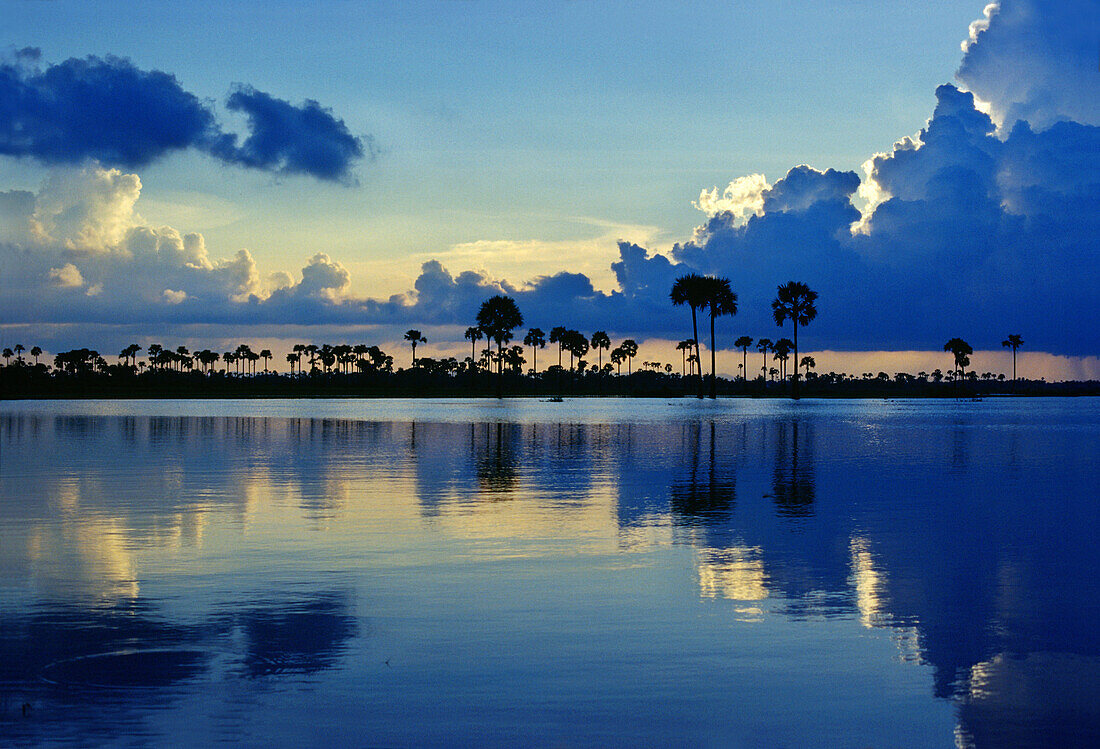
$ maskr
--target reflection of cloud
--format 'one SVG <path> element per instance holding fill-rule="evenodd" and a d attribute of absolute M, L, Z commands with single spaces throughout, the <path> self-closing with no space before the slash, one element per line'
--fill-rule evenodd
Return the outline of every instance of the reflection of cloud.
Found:
<path fill-rule="evenodd" d="M 1096 746 L 1100 740 L 1100 658 L 1060 652 L 1033 652 L 1021 657 L 1001 653 L 974 665 L 965 679 L 960 712 L 960 730 L 966 746 Z"/>
<path fill-rule="evenodd" d="M 721 549 L 703 549 L 699 552 L 696 564 L 699 577 L 700 595 L 708 598 L 721 597 L 733 600 L 756 601 L 765 599 L 769 596 L 768 585 L 768 578 L 763 565 L 763 550 L 758 547 L 744 547 L 735 546 Z"/>

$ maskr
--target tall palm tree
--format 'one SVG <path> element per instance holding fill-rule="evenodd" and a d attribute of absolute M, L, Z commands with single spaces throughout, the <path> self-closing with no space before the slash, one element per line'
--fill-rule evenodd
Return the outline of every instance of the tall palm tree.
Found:
<path fill-rule="evenodd" d="M 463 337 L 471 342 L 471 372 L 477 369 L 476 343 L 483 338 L 483 332 L 479 327 L 471 326 L 466 329 Z"/>
<path fill-rule="evenodd" d="M 404 340 L 411 342 L 412 356 L 412 366 L 416 366 L 416 346 L 420 343 L 426 343 L 427 341 L 420 331 L 415 329 L 409 329 L 404 335 Z"/>
<path fill-rule="evenodd" d="M 1002 347 L 1011 347 L 1013 359 L 1013 390 L 1015 390 L 1017 378 L 1016 361 L 1016 356 L 1017 350 L 1024 342 L 1020 334 L 1010 334 L 1006 340 L 1002 341 Z"/>
<path fill-rule="evenodd" d="M 969 355 L 973 353 L 973 349 L 965 340 L 956 337 L 951 339 L 944 344 L 944 351 L 949 352 L 953 354 L 956 375 L 955 379 L 957 384 L 965 375 L 965 366 L 970 364 Z"/>
<path fill-rule="evenodd" d="M 715 332 L 715 321 L 716 317 L 727 315 L 731 316 L 737 313 L 737 294 L 731 290 L 729 278 L 705 277 L 706 301 L 710 314 L 710 342 L 711 356 L 710 399 L 716 399 L 716 370 L 715 359 L 716 355 Z"/>
<path fill-rule="evenodd" d="M 632 339 L 625 339 L 620 346 L 627 358 L 628 366 L 628 378 L 632 372 L 632 359 L 638 354 L 638 344 Z"/>
<path fill-rule="evenodd" d="M 686 339 L 679 342 L 676 347 L 676 349 L 682 352 L 682 377 L 686 377 L 687 358 L 687 354 L 694 346 L 694 341 Z"/>
<path fill-rule="evenodd" d="M 611 348 L 611 340 L 605 331 L 595 331 L 590 339 L 591 347 L 598 351 L 598 367 L 602 371 L 602 351 Z"/>
<path fill-rule="evenodd" d="M 670 292 L 670 298 L 674 305 L 679 306 L 686 304 L 690 307 L 692 315 L 693 339 L 696 343 L 696 356 L 700 357 L 697 326 L 697 310 L 707 303 L 707 289 L 705 277 L 692 273 L 680 277 L 676 279 Z M 698 382 L 698 398 L 704 398 L 701 367 Z"/>
<path fill-rule="evenodd" d="M 552 328 L 549 335 L 549 342 L 558 344 L 559 357 L 558 366 L 560 370 L 562 364 L 562 354 L 564 346 L 564 339 L 568 331 L 564 326 L 557 326 Z"/>
<path fill-rule="evenodd" d="M 762 381 L 766 381 L 767 375 L 767 365 L 766 358 L 767 354 L 772 348 L 773 344 L 771 340 L 767 338 L 762 338 L 757 341 L 757 349 L 762 355 L 762 365 L 761 369 L 762 373 L 761 377 Z"/>
<path fill-rule="evenodd" d="M 532 371 L 537 374 L 537 352 L 538 348 L 545 348 L 546 344 L 546 338 L 544 332 L 539 328 L 530 328 L 524 338 L 523 343 L 532 348 L 533 356 L 533 361 Z"/>
<path fill-rule="evenodd" d="M 272 356 L 272 352 L 268 349 L 262 349 L 258 356 L 264 360 L 264 372 L 266 373 L 268 370 L 268 363 Z"/>
<path fill-rule="evenodd" d="M 625 353 L 621 346 L 615 348 L 611 351 L 609 356 L 610 362 L 616 366 L 618 375 L 621 376 L 621 365 L 627 358 Z"/>
<path fill-rule="evenodd" d="M 772 346 L 773 360 L 780 362 L 780 382 L 784 381 L 786 377 L 786 362 L 789 360 L 791 351 L 794 345 L 790 339 L 780 338 Z"/>
<path fill-rule="evenodd" d="M 742 336 L 736 339 L 735 344 L 736 347 L 741 349 L 743 353 L 743 378 L 747 384 L 747 350 L 753 344 L 754 340 L 752 337 L 746 336 Z"/>
<path fill-rule="evenodd" d="M 792 399 L 798 399 L 798 370 L 797 365 L 798 357 L 797 334 L 798 327 L 808 325 L 817 315 L 815 303 L 818 297 L 817 292 L 813 291 L 803 282 L 791 281 L 777 288 L 777 297 L 772 303 L 773 316 L 776 322 L 777 326 L 781 327 L 786 320 L 791 319 L 794 328 L 793 343 L 793 351 L 796 364 L 794 376 L 792 382 Z"/>
<path fill-rule="evenodd" d="M 498 375 L 498 397 L 502 397 L 503 359 L 503 345 L 512 339 L 512 330 L 523 324 L 523 317 L 514 299 L 501 295 L 496 295 L 483 302 L 477 314 L 478 327 L 484 331 L 487 338 L 497 343 Z"/>
<path fill-rule="evenodd" d="M 6 367 L 9 363 L 10 358 L 15 354 L 10 348 L 4 348 L 0 355 L 2 355 L 5 360 L 5 365 Z"/>
<path fill-rule="evenodd" d="M 35 361 L 35 367 L 39 366 L 38 365 L 38 358 L 43 352 L 39 346 L 35 345 L 30 350 L 30 355 L 34 357 Z"/>
<path fill-rule="evenodd" d="M 22 357 L 22 353 L 26 350 L 23 344 L 16 344 L 14 347 L 14 352 L 16 356 L 18 364 L 22 365 L 23 362 Z"/>

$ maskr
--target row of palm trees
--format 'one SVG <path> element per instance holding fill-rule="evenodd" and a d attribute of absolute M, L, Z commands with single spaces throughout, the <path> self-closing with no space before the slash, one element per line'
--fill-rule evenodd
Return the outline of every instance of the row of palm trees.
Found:
<path fill-rule="evenodd" d="M 711 355 L 710 396 L 713 400 L 717 395 L 716 370 L 715 322 L 718 317 L 735 315 L 738 310 L 738 299 L 728 278 L 700 275 L 692 273 L 676 278 L 670 292 L 670 300 L 677 306 L 687 305 L 691 309 L 693 337 L 688 341 L 694 345 L 696 361 L 700 361 L 697 310 L 709 311 Z M 792 397 L 798 399 L 798 327 L 807 325 L 817 317 L 816 302 L 818 294 L 801 281 L 791 281 L 778 287 L 776 297 L 772 302 L 773 319 L 780 328 L 789 319 L 793 327 L 793 341 L 789 342 L 796 364 L 792 379 Z M 743 368 L 747 380 L 747 350 L 753 339 L 743 336 L 734 343 L 738 348 L 742 348 L 744 356 Z M 768 339 L 761 339 L 759 348 L 762 352 L 775 351 L 775 345 Z M 704 397 L 702 374 L 700 369 L 698 381 L 698 398 Z M 785 342 L 779 350 L 779 357 L 785 364 L 788 354 Z"/>

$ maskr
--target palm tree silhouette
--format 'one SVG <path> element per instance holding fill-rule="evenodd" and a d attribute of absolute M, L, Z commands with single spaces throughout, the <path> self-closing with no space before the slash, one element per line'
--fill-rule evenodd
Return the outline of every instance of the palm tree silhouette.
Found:
<path fill-rule="evenodd" d="M 686 377 L 687 353 L 694 347 L 694 341 L 688 340 L 682 340 L 677 344 L 676 349 L 682 352 L 682 377 Z"/>
<path fill-rule="evenodd" d="M 798 372 L 797 363 L 798 359 L 797 332 L 799 326 L 807 326 L 817 315 L 815 303 L 819 295 L 802 282 L 791 281 L 777 288 L 777 298 L 772 302 L 773 316 L 778 327 L 782 327 L 785 320 L 790 319 L 794 327 L 793 344 L 794 357 L 796 364 L 795 371 L 792 382 L 792 399 L 798 399 Z"/>
<path fill-rule="evenodd" d="M 735 347 L 740 348 L 743 353 L 743 377 L 747 385 L 747 350 L 753 344 L 754 340 L 752 337 L 746 336 L 741 336 L 735 340 Z"/>
<path fill-rule="evenodd" d="M 611 340 L 605 331 L 595 331 L 590 339 L 591 347 L 598 351 L 598 367 L 602 371 L 602 351 L 611 348 Z"/>
<path fill-rule="evenodd" d="M 965 340 L 956 337 L 949 340 L 944 346 L 944 351 L 952 353 L 954 358 L 956 389 L 957 394 L 958 383 L 965 375 L 965 366 L 970 364 L 969 355 L 973 353 L 973 349 Z"/>
<path fill-rule="evenodd" d="M 808 378 L 810 368 L 816 368 L 816 362 L 813 356 L 806 355 L 802 357 L 800 361 L 800 365 L 806 370 L 806 377 Z"/>
<path fill-rule="evenodd" d="M 625 339 L 620 346 L 627 358 L 628 366 L 628 378 L 632 372 L 632 358 L 638 354 L 638 344 L 632 339 Z"/>
<path fill-rule="evenodd" d="M 794 345 L 790 339 L 781 338 L 772 345 L 773 360 L 780 362 L 780 382 L 784 381 L 786 377 L 786 363 L 789 358 Z"/>
<path fill-rule="evenodd" d="M 1017 350 L 1024 342 L 1020 334 L 1010 334 L 1006 340 L 1002 341 L 1002 347 L 1011 347 L 1013 359 L 1013 389 L 1015 392 L 1017 378 L 1016 361 L 1016 356 Z"/>
<path fill-rule="evenodd" d="M 766 381 L 767 369 L 766 357 L 768 352 L 772 350 L 773 342 L 767 338 L 762 338 L 757 341 L 757 349 L 762 355 L 762 365 L 761 369 L 762 373 L 761 377 L 762 381 Z"/>
<path fill-rule="evenodd" d="M 17 361 L 20 365 L 23 363 L 21 354 L 26 350 L 23 344 L 16 344 L 14 348 L 14 352 L 16 355 Z"/>
<path fill-rule="evenodd" d="M 537 349 L 546 347 L 546 340 L 544 332 L 539 328 L 530 328 L 523 340 L 524 344 L 531 347 L 533 352 L 532 371 L 537 374 Z"/>
<path fill-rule="evenodd" d="M 30 349 L 30 355 L 34 357 L 35 361 L 35 367 L 37 367 L 39 362 L 38 361 L 39 356 L 43 353 L 42 349 L 36 345 Z"/>
<path fill-rule="evenodd" d="M 10 348 L 4 348 L 0 355 L 4 356 L 5 362 L 6 367 L 9 363 L 10 358 L 15 354 Z"/>
<path fill-rule="evenodd" d="M 483 333 L 481 329 L 475 326 L 471 326 L 466 329 L 463 337 L 471 342 L 471 371 L 475 371 L 477 366 L 476 347 L 476 343 L 483 338 Z"/>
<path fill-rule="evenodd" d="M 726 315 L 733 316 L 737 311 L 737 295 L 731 290 L 729 278 L 705 277 L 706 302 L 710 312 L 710 342 L 711 356 L 710 399 L 716 399 L 716 373 L 715 358 L 716 354 L 715 335 L 715 317 Z"/>
<path fill-rule="evenodd" d="M 514 299 L 501 295 L 496 295 L 483 302 L 477 314 L 478 327 L 484 331 L 487 338 L 497 343 L 498 375 L 497 381 L 498 385 L 497 391 L 498 398 L 502 396 L 503 360 L 503 345 L 511 340 L 513 329 L 523 324 L 523 317 Z"/>
<path fill-rule="evenodd" d="M 676 279 L 670 292 L 670 298 L 674 305 L 679 306 L 686 304 L 691 308 L 693 334 L 692 338 L 696 343 L 696 358 L 701 358 L 698 342 L 697 319 L 697 309 L 707 304 L 707 289 L 705 277 L 692 273 L 680 277 Z M 701 366 L 698 381 L 698 398 L 704 398 Z"/>
<path fill-rule="evenodd" d="M 551 329 L 549 336 L 550 343 L 558 343 L 559 356 L 558 367 L 561 368 L 562 364 L 562 354 L 564 347 L 564 338 L 568 331 L 564 326 L 557 326 Z"/>
<path fill-rule="evenodd" d="M 420 331 L 415 329 L 409 329 L 404 335 L 404 340 L 411 342 L 412 356 L 412 366 L 416 366 L 416 346 L 420 343 L 426 343 L 427 341 Z"/>

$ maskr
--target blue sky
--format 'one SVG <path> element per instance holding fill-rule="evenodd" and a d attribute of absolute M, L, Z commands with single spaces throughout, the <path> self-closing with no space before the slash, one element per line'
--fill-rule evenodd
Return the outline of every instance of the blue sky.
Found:
<path fill-rule="evenodd" d="M 946 247 L 967 209 L 991 232 L 995 204 L 1022 203 L 1026 185 L 1004 185 L 1003 176 L 1027 148 L 1070 153 L 1072 143 L 1095 144 L 1095 111 L 1073 103 L 1097 83 L 1072 68 L 1081 59 L 1094 71 L 1095 51 L 1060 32 L 1088 27 L 1090 4 L 1007 0 L 992 15 L 993 27 L 966 56 L 960 48 L 983 3 L 951 2 L 730 3 L 494 2 L 371 3 L 172 3 L 0 2 L 5 22 L 0 40 L 10 63 L 24 47 L 41 50 L 20 75 L 91 56 L 124 58 L 138 72 L 164 71 L 209 114 L 220 136 L 238 137 L 232 149 L 209 142 L 168 150 L 140 164 L 64 163 L 27 153 L 0 156 L 0 189 L 13 205 L 27 203 L 96 206 L 116 223 L 85 248 L 60 223 L 46 231 L 57 252 L 37 272 L 68 296 L 8 318 L 108 331 L 126 320 L 185 325 L 251 324 L 278 338 L 278 325 L 397 325 L 420 314 L 423 326 L 458 326 L 469 299 L 496 289 L 527 291 L 543 328 L 553 308 L 579 309 L 603 292 L 573 324 L 589 328 L 601 315 L 624 334 L 674 337 L 664 328 L 630 330 L 630 319 L 646 320 L 648 307 L 618 303 L 623 277 L 612 270 L 622 240 L 698 270 L 728 274 L 743 296 L 742 320 L 760 327 L 743 302 L 767 295 L 791 264 L 766 258 L 764 244 L 826 243 L 849 209 L 787 226 L 779 219 L 797 209 L 771 199 L 772 213 L 716 227 L 713 212 L 699 211 L 700 192 L 761 173 L 769 190 L 798 164 L 855 175 L 805 188 L 860 210 L 883 199 L 879 222 L 865 221 L 864 234 L 805 262 L 879 280 L 899 266 L 883 250 L 939 226 Z M 361 150 L 337 177 L 294 165 L 294 153 L 312 154 L 307 134 L 261 155 L 246 140 L 260 109 L 228 106 L 241 86 L 298 117 L 311 99 L 330 118 L 322 125 L 359 139 Z M 201 267 L 235 278 L 230 288 L 173 276 L 124 302 L 110 283 L 120 255 L 140 257 L 128 243 L 135 228 L 148 227 L 164 242 L 163 228 L 202 235 Z M 876 192 L 860 165 L 926 127 L 935 110 L 965 121 L 936 89 L 947 82 L 973 92 L 1001 129 L 991 134 L 971 127 L 970 142 L 891 157 L 879 172 L 891 193 Z M 933 348 L 941 330 L 921 334 L 886 318 L 880 326 L 856 324 L 848 317 L 820 335 L 819 345 L 850 349 Z M 1000 191 L 994 202 L 931 218 L 911 205 L 939 206 L 931 191 L 943 185 L 913 175 L 961 168 L 960 163 Z M 1051 175 L 1054 193 L 1088 205 L 1087 174 L 1096 161 L 1068 164 L 1062 156 L 1050 170 L 1084 170 L 1069 186 Z M 1096 354 L 1096 339 L 1078 346 L 1051 329 L 1030 337 L 1054 353 Z M 1037 261 L 1022 251 L 1000 258 L 996 237 L 974 251 L 996 267 Z M 452 279 L 469 270 L 469 295 L 434 284 L 436 260 Z M 1052 100 L 1012 88 L 1012 79 L 1066 91 Z M 1037 138 L 1012 137 L 1006 114 L 1032 121 Z M 1091 226 L 1057 241 L 1061 247 L 1096 245 Z M 992 171 L 955 157 L 976 147 L 997 165 Z M 1008 219 L 1040 224 L 1037 208 L 1008 207 Z M 23 234 L 0 226 L 0 240 L 17 249 L 29 245 Z M 1060 119 L 1087 128 L 1038 138 Z M 835 253 L 854 252 L 873 266 L 849 269 Z M 999 294 L 995 284 L 957 290 L 961 297 Z M 140 199 L 128 201 L 124 175 L 140 178 Z M 538 289 L 524 284 L 562 271 L 573 273 Z M 905 288 L 919 302 L 943 279 L 928 278 L 929 289 Z M 1043 203 L 1041 220 L 1059 223 L 1061 215 Z M 996 313 L 978 335 L 1007 320 Z M 88 171 L 115 169 L 121 174 L 108 179 Z M 415 284 L 435 289 L 435 296 L 414 293 Z M 734 262 L 743 250 L 757 252 L 748 262 Z M 1095 259 L 1082 279 L 1093 286 Z M 13 228 L 21 214 L 0 214 Z M 962 61 L 970 80 L 955 77 Z M 1078 304 L 1096 300 L 1088 288 Z"/>

